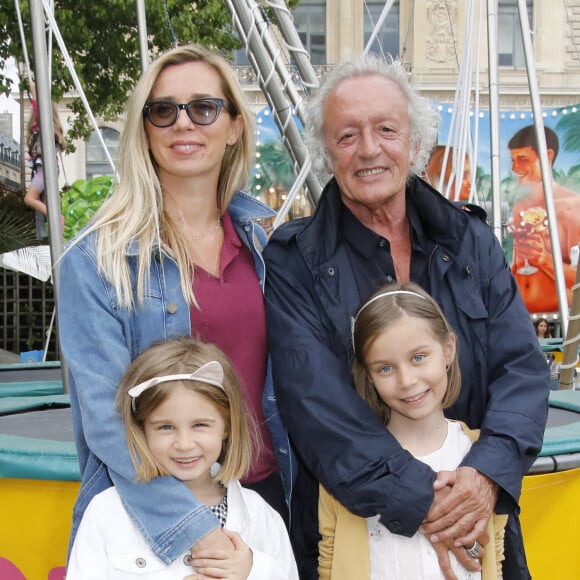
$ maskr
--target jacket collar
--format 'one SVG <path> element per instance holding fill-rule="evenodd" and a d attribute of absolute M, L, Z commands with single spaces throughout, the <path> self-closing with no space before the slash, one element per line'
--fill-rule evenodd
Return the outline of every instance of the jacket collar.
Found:
<path fill-rule="evenodd" d="M 406 192 L 408 212 L 412 211 L 419 221 L 422 229 L 434 243 L 445 247 L 448 252 L 458 254 L 469 218 L 459 206 L 450 202 L 418 176 L 412 176 L 407 185 Z M 297 234 L 297 242 L 308 265 L 313 268 L 329 259 L 335 252 L 338 245 L 341 229 L 336 225 L 340 223 L 343 206 L 337 182 L 333 177 L 325 187 L 313 216 Z"/>
<path fill-rule="evenodd" d="M 414 176 L 407 186 L 407 207 L 412 207 L 418 218 L 424 231 L 433 241 L 453 254 L 457 254 L 460 250 L 468 223 L 468 217 L 462 207 L 466 204 L 452 203 L 418 176 Z"/>
<path fill-rule="evenodd" d="M 236 192 L 232 198 L 227 209 L 234 222 L 244 222 L 255 219 L 260 219 L 273 217 L 277 214 L 273 209 L 268 206 L 254 197 L 243 192 Z"/>
<path fill-rule="evenodd" d="M 232 480 L 227 484 L 228 506 L 228 511 L 226 519 L 226 525 L 227 529 L 241 534 L 243 530 L 249 527 L 253 516 L 245 498 L 243 494 L 241 485 L 238 480 Z"/>

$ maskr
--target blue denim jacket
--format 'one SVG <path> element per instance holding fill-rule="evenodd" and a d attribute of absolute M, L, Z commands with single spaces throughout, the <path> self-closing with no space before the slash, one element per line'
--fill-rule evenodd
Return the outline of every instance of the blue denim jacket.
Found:
<path fill-rule="evenodd" d="M 177 264 L 164 253 L 162 260 L 158 246 L 153 249 L 149 287 L 145 289 L 144 303 L 133 310 L 119 307 L 114 288 L 97 269 L 96 250 L 96 236 L 92 233 L 63 255 L 60 276 L 59 319 L 61 349 L 68 368 L 68 377 L 75 436 L 82 477 L 81 489 L 74 508 L 71 544 L 83 513 L 92 497 L 113 484 L 117 487 L 125 507 L 158 557 L 168 564 L 220 524 L 207 507 L 199 503 L 187 488 L 172 477 L 159 477 L 148 483 L 137 483 L 127 448 L 122 422 L 115 406 L 115 396 L 120 379 L 132 360 L 158 340 L 191 335 L 189 308 L 182 294 Z M 265 231 L 251 220 L 275 215 L 271 209 L 247 194 L 237 193 L 227 208 L 240 238 L 251 249 L 262 289 L 264 285 L 265 268 L 261 252 L 267 241 Z M 287 435 L 279 418 L 273 387 L 269 361 L 263 399 L 263 408 L 276 452 L 288 503 L 295 472 L 294 462 Z M 138 248 L 136 243 L 127 248 L 127 256 L 135 278 Z"/>

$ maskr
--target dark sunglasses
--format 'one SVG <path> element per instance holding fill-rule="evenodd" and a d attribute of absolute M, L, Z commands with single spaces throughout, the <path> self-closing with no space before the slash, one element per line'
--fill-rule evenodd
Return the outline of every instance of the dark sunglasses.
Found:
<path fill-rule="evenodd" d="M 185 104 L 180 104 L 170 100 L 161 100 L 148 102 L 143 109 L 143 113 L 153 125 L 160 128 L 164 128 L 172 126 L 177 120 L 181 110 L 185 110 L 190 120 L 197 125 L 211 125 L 216 121 L 221 111 L 224 107 L 230 112 L 223 99 L 206 97 L 202 98 L 194 99 Z"/>

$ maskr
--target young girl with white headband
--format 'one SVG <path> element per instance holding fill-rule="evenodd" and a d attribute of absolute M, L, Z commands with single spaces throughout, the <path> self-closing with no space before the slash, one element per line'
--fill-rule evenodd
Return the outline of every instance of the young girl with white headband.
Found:
<path fill-rule="evenodd" d="M 157 343 L 135 359 L 126 372 L 117 391 L 117 406 L 124 424 L 130 453 L 139 483 L 172 476 L 183 482 L 197 499 L 213 511 L 235 547 L 235 552 L 218 551 L 185 553 L 170 565 L 166 565 L 154 555 L 147 540 L 126 511 L 114 486 L 93 497 L 84 514 L 72 548 L 67 574 L 67 580 L 92 580 L 133 578 L 178 579 L 212 578 L 298 580 L 298 574 L 287 531 L 281 516 L 256 492 L 242 488 L 238 480 L 249 468 L 254 447 L 236 373 L 225 354 L 215 345 L 187 337 Z M 164 497 L 160 495 L 158 505 L 150 505 L 150 517 L 154 518 L 165 509 Z"/>
<path fill-rule="evenodd" d="M 468 428 L 465 424 L 447 420 L 443 410 L 452 405 L 459 394 L 460 375 L 455 336 L 437 303 L 416 284 L 409 283 L 402 285 L 389 285 L 372 294 L 359 310 L 352 323 L 352 336 L 354 352 L 353 375 L 357 391 L 384 423 L 403 449 L 430 466 L 435 472 L 456 470 L 479 433 Z M 319 523 L 321 538 L 319 549 L 319 578 L 337 580 L 426 579 L 443 579 L 436 552 L 427 538 L 418 532 L 411 538 L 391 533 L 379 520 L 379 515 L 363 518 L 354 516 L 321 486 L 319 501 Z M 449 555 L 454 573 L 458 579 L 501 579 L 501 562 L 503 558 L 503 537 L 507 516 L 493 515 L 487 530 L 491 540 L 484 550 L 479 543 L 465 547 L 471 557 L 482 560 L 482 572 L 471 572 L 462 567 L 450 551 Z"/>

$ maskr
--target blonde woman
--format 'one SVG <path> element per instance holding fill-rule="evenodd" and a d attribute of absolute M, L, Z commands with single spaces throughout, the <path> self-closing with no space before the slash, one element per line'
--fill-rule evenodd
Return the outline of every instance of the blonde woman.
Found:
<path fill-rule="evenodd" d="M 264 267 L 260 252 L 267 239 L 264 231 L 252 220 L 274 215 L 271 209 L 240 191 L 249 179 L 254 135 L 253 120 L 233 71 L 223 58 L 202 47 L 191 45 L 176 48 L 160 56 L 144 73 L 130 99 L 119 149 L 119 183 L 92 221 L 66 251 L 62 260 L 59 312 L 62 352 L 68 364 L 71 402 L 83 484 L 75 509 L 72 536 L 87 504 L 94 495 L 113 484 L 156 555 L 168 564 L 192 545 L 208 544 L 232 549 L 232 544 L 219 528 L 217 518 L 178 481 L 164 477 L 137 486 L 121 422 L 114 405 L 116 387 L 130 362 L 153 343 L 168 338 L 193 335 L 219 346 L 231 360 L 240 378 L 245 405 L 259 429 L 262 445 L 243 483 L 257 491 L 285 517 L 291 472 L 289 442 L 279 420 L 270 376 L 263 297 Z M 159 497 L 163 497 L 163 508 L 159 510 Z"/>

